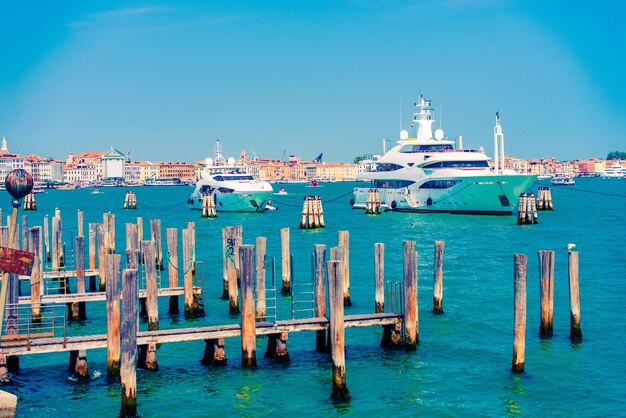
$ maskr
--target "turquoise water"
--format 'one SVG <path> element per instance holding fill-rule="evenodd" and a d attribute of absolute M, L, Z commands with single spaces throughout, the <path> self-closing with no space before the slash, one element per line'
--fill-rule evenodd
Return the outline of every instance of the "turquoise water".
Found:
<path fill-rule="evenodd" d="M 204 346 L 203 341 L 161 345 L 158 351 L 159 372 L 137 370 L 138 410 L 143 417 L 203 417 L 218 413 L 239 415 L 406 416 L 615 416 L 623 413 L 625 361 L 626 252 L 622 246 L 626 229 L 626 181 L 578 179 L 575 188 L 552 188 L 555 211 L 539 213 L 539 225 L 517 226 L 515 217 L 390 213 L 370 217 L 349 207 L 351 183 L 326 183 L 314 190 L 302 184 L 283 185 L 290 194 L 273 198 L 279 210 L 262 214 L 220 213 L 217 219 L 201 219 L 198 211 L 190 211 L 185 202 L 192 189 L 188 187 L 135 187 L 139 209 L 121 210 L 126 189 L 108 188 L 101 195 L 91 195 L 88 190 L 52 191 L 37 196 L 38 211 L 28 213 L 30 226 L 41 225 L 44 214 L 52 216 L 55 206 L 62 210 L 66 243 L 71 230 L 76 231 L 76 210 L 85 212 L 85 223 L 102 221 L 102 212 L 116 213 L 118 253 L 124 247 L 124 223 L 144 217 L 144 236 L 148 234 L 148 219 L 161 218 L 163 227 L 185 228 L 187 221 L 196 221 L 197 259 L 205 262 L 205 318 L 194 320 L 168 316 L 165 297 L 160 302 L 160 328 L 222 324 L 238 320 L 228 315 L 228 301 L 222 301 L 221 227 L 242 224 L 244 243 L 253 244 L 256 236 L 267 236 L 268 255 L 277 257 L 277 273 L 280 278 L 280 227 L 290 227 L 296 281 L 309 282 L 310 256 L 314 243 L 336 246 L 338 230 L 350 230 L 352 307 L 346 309 L 346 314 L 373 312 L 374 300 L 373 243 L 385 242 L 386 280 L 402 280 L 402 240 L 416 240 L 419 257 L 419 345 L 416 352 L 388 351 L 379 348 L 380 328 L 346 329 L 346 374 L 352 401 L 341 404 L 331 403 L 331 363 L 327 355 L 316 353 L 314 332 L 289 334 L 290 365 L 277 365 L 261 358 L 256 369 L 241 368 L 240 339 L 226 339 L 227 367 L 214 369 L 200 364 Z M 18 395 L 18 416 L 43 417 L 77 414 L 101 417 L 117 416 L 121 405 L 120 385 L 106 383 L 106 350 L 90 350 L 87 357 L 91 375 L 103 374 L 85 383 L 68 380 L 68 353 L 27 356 L 20 358 L 20 370 L 3 389 Z M 528 254 L 526 373 L 511 375 L 513 323 L 513 256 L 516 252 Z M 556 249 L 554 320 L 554 337 L 546 340 L 539 339 L 539 290 L 537 250 Z M 584 340 L 581 344 L 570 343 L 566 244 L 575 243 L 580 255 L 581 324 Z M 444 264 L 444 316 L 431 315 L 433 240 L 446 241 Z M 298 230 L 303 195 L 319 193 L 324 201 L 326 229 Z M 104 333 L 104 303 L 88 304 L 88 321 L 71 325 L 68 334 Z M 290 299 L 279 297 L 279 318 L 290 318 Z M 265 351 L 265 339 L 256 340 L 259 354 Z M 9 213 L 9 196 L 4 196 L 3 214 Z"/>

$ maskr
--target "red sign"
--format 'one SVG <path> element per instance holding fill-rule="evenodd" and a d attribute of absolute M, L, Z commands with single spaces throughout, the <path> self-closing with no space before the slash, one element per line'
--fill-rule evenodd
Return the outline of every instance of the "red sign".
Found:
<path fill-rule="evenodd" d="M 22 251 L 5 247 L 0 247 L 0 271 L 7 273 L 16 273 L 22 275 L 30 275 L 35 254 L 30 252 Z"/>

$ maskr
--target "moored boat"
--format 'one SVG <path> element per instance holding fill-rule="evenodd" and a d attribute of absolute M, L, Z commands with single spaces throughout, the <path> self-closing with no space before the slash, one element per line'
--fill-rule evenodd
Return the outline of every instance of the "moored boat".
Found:
<path fill-rule="evenodd" d="M 354 208 L 365 209 L 369 191 L 373 188 L 378 190 L 382 207 L 386 206 L 395 211 L 420 212 L 442 212 L 484 214 L 510 214 L 514 211 L 520 193 L 527 191 L 536 177 L 534 174 L 520 174 L 504 168 L 504 143 L 499 114 L 496 112 L 496 126 L 494 130 L 494 154 L 493 169 L 489 164 L 490 158 L 481 150 L 455 149 L 455 142 L 444 138 L 443 130 L 437 129 L 433 136 L 432 127 L 434 120 L 431 113 L 432 109 L 430 101 L 421 96 L 415 106 L 416 110 L 413 117 L 412 136 L 405 129 L 401 132 L 398 144 L 382 156 L 372 171 L 360 173 L 358 179 L 371 181 L 368 187 L 355 187 L 351 203 Z"/>
<path fill-rule="evenodd" d="M 255 180 L 251 174 L 242 173 L 235 171 L 227 173 L 218 173 L 210 174 L 206 171 L 203 171 L 201 180 L 196 183 L 195 189 L 188 201 L 194 208 L 200 209 L 204 196 L 211 195 L 215 200 L 215 206 L 217 211 L 245 212 L 262 212 L 265 208 L 273 191 L 272 185 L 265 181 Z"/>
<path fill-rule="evenodd" d="M 553 177 L 551 181 L 551 184 L 557 186 L 564 186 L 575 185 L 575 181 L 574 180 L 573 175 L 564 173 L 558 173 L 553 176 Z"/>

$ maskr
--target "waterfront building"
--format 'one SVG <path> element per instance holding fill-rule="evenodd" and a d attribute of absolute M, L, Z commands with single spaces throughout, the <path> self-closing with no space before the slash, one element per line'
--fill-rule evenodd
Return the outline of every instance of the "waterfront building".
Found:
<path fill-rule="evenodd" d="M 154 178 L 163 179 L 179 179 L 184 181 L 193 180 L 194 178 L 194 163 L 174 162 L 159 162 L 154 164 L 157 166 L 157 177 Z"/>
<path fill-rule="evenodd" d="M 124 181 L 128 184 L 137 184 L 141 182 L 141 161 L 126 161 L 124 168 Z"/>
<path fill-rule="evenodd" d="M 146 180 L 158 178 L 159 172 L 158 164 L 147 161 L 142 161 L 139 163 L 140 169 L 140 182 L 145 182 Z"/>
<path fill-rule="evenodd" d="M 123 181 L 125 178 L 125 157 L 123 153 L 113 147 L 111 147 L 109 151 L 104 154 L 101 158 L 102 170 L 102 180 L 108 180 Z"/>

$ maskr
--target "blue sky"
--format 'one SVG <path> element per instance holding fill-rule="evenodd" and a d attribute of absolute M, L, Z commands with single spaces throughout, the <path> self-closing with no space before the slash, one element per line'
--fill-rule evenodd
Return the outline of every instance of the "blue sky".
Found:
<path fill-rule="evenodd" d="M 626 58 L 626 6 L 622 2 L 458 0 L 390 1 L 385 0 L 253 1 L 15 1 L 0 0 L 0 134 L 8 137 L 10 150 L 64 158 L 69 151 L 105 150 L 113 146 L 139 160 L 192 161 L 211 155 L 214 140 L 219 137 L 228 156 L 237 156 L 242 148 L 267 158 L 281 158 L 284 152 L 312 159 L 322 152 L 326 161 L 351 161 L 355 155 L 380 151 L 383 137 L 396 141 L 401 121 L 407 128 L 412 106 L 420 92 L 431 99 L 448 138 L 463 135 L 465 148 L 484 146 L 492 156 L 494 113 L 501 111 L 506 153 L 525 158 L 554 156 L 560 159 L 602 157 L 612 150 L 626 151 L 626 78 L 623 71 Z"/>

